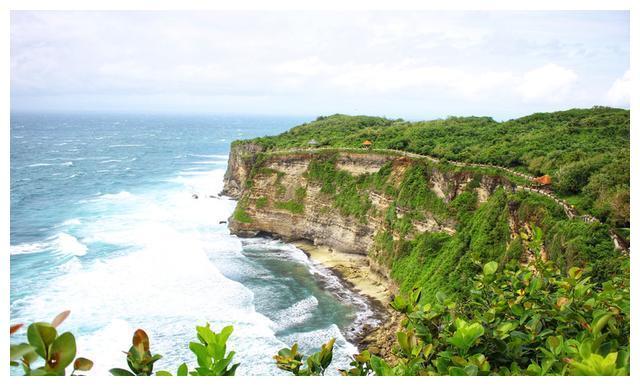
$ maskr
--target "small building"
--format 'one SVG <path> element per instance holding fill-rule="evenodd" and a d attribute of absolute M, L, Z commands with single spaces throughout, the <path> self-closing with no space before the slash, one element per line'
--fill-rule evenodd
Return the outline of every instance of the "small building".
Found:
<path fill-rule="evenodd" d="M 314 139 L 312 139 L 307 143 L 309 147 L 316 147 L 320 144 Z"/>
<path fill-rule="evenodd" d="M 543 186 L 547 186 L 552 184 L 552 180 L 550 176 L 548 175 L 542 175 L 544 176 L 537 177 L 532 180 L 536 183 Z"/>
<path fill-rule="evenodd" d="M 372 146 L 372 142 L 369 140 L 365 140 L 364 142 L 363 140 L 362 146 L 367 149 L 368 149 Z"/>

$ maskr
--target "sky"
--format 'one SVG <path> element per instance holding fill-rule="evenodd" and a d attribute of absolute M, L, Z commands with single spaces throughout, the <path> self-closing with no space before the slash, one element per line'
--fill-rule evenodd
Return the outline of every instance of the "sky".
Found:
<path fill-rule="evenodd" d="M 167 12 L 150 11 L 128 12 L 11 11 L 11 110 L 16 111 L 104 111 L 318 116 L 336 113 L 373 115 L 410 119 L 427 119 L 451 116 L 478 115 L 507 120 L 535 112 L 602 105 L 628 108 L 630 91 L 629 50 L 629 13 L 625 11 L 531 12 L 483 11 L 478 12 L 440 11 L 249 12 L 245 11 Z"/>

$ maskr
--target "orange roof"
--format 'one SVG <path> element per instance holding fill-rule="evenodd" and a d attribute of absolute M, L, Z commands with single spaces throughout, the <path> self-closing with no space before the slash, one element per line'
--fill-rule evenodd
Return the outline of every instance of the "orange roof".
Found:
<path fill-rule="evenodd" d="M 366 140 L 361 144 L 366 145 L 372 145 L 372 142 L 368 140 Z"/>
<path fill-rule="evenodd" d="M 550 185 L 552 182 L 552 180 L 550 176 L 548 175 L 544 175 L 534 179 L 534 182 L 538 183 L 542 185 Z"/>

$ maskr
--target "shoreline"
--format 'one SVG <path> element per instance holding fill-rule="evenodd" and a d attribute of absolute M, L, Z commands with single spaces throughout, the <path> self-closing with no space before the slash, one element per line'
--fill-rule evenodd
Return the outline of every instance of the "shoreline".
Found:
<path fill-rule="evenodd" d="M 362 255 L 336 251 L 328 247 L 321 245 L 314 245 L 310 242 L 305 240 L 299 240 L 291 243 L 308 255 L 311 260 L 335 272 L 347 283 L 360 294 L 374 301 L 384 308 L 391 308 L 387 305 L 391 299 L 391 293 L 385 283 L 386 279 L 371 270 L 367 261 L 366 256 Z"/>
<path fill-rule="evenodd" d="M 290 243 L 304 252 L 312 262 L 319 264 L 330 270 L 353 291 L 367 299 L 372 311 L 376 316 L 380 323 L 374 326 L 365 324 L 359 332 L 352 337 L 352 343 L 361 351 L 367 349 L 383 358 L 392 360 L 392 350 L 395 340 L 395 335 L 400 320 L 399 314 L 389 306 L 393 294 L 391 290 L 389 280 L 372 270 L 366 256 L 362 255 L 336 251 L 326 246 L 314 244 L 306 240 L 298 240 Z"/>

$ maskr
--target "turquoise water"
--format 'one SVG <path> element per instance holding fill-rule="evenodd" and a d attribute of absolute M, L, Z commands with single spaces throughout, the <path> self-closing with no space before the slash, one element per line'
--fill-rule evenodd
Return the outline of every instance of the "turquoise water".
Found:
<path fill-rule="evenodd" d="M 292 117 L 128 115 L 108 114 L 16 114 L 11 115 L 11 230 L 11 294 L 11 323 L 51 320 L 61 310 L 70 309 L 71 315 L 62 328 L 74 332 L 78 340 L 78 355 L 92 358 L 96 364 L 91 374 L 105 375 L 110 367 L 126 366 L 123 351 L 129 347 L 133 330 L 143 327 L 151 337 L 153 351 L 164 355 L 155 368 L 173 370 L 183 361 L 193 364 L 187 343 L 195 338 L 195 326 L 209 321 L 216 330 L 230 323 L 236 327 L 230 343 L 241 363 L 238 374 L 280 374 L 271 357 L 282 347 L 298 342 L 303 350 L 314 350 L 331 337 L 337 338 L 333 373 L 347 365 L 355 347 L 347 341 L 348 332 L 372 315 L 364 299 L 348 290 L 331 272 L 312 263 L 299 249 L 279 241 L 261 238 L 241 239 L 230 235 L 222 220 L 226 220 L 235 208 L 235 201 L 219 197 L 231 140 L 279 133 L 307 119 Z M 24 331 L 11 339 L 24 340 Z"/>

